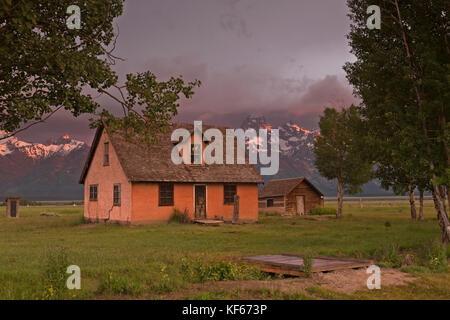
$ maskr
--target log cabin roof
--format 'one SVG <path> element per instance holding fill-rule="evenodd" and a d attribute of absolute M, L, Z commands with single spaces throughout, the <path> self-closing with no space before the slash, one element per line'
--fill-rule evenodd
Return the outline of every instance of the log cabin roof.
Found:
<path fill-rule="evenodd" d="M 222 164 L 200 165 L 188 165 L 184 164 L 178 165 L 174 164 L 171 159 L 171 152 L 175 144 L 171 140 L 171 135 L 173 130 L 179 128 L 185 128 L 192 134 L 194 130 L 193 124 L 189 124 L 171 123 L 165 133 L 159 135 L 156 143 L 149 145 L 136 138 L 126 139 L 123 133 L 119 131 L 108 134 L 109 139 L 118 157 L 120 163 L 128 180 L 132 182 L 169 182 L 192 183 L 263 183 L 263 179 L 253 164 Z M 79 183 L 83 184 L 104 129 L 103 127 L 99 127 L 96 132 L 91 148 L 80 178 Z M 224 150 L 225 148 L 225 127 L 202 125 L 203 130 L 211 128 L 217 128 L 224 134 Z"/>
<path fill-rule="evenodd" d="M 320 197 L 324 195 L 310 182 L 306 178 L 302 177 L 292 178 L 284 179 L 272 180 L 261 189 L 259 193 L 259 198 L 275 197 L 280 196 L 285 196 L 289 194 L 296 186 L 303 182 L 309 185 Z"/>

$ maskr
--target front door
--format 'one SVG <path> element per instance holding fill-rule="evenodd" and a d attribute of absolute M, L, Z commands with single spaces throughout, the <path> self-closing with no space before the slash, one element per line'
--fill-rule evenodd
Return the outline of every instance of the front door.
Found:
<path fill-rule="evenodd" d="M 17 202 L 15 201 L 11 201 L 11 206 L 10 211 L 11 209 L 10 213 L 11 217 L 16 217 L 17 206 Z"/>
<path fill-rule="evenodd" d="M 196 185 L 195 188 L 195 219 L 206 219 L 206 186 L 202 185 Z"/>
<path fill-rule="evenodd" d="M 297 210 L 297 214 L 300 215 L 305 215 L 305 197 L 303 196 L 296 196 Z"/>

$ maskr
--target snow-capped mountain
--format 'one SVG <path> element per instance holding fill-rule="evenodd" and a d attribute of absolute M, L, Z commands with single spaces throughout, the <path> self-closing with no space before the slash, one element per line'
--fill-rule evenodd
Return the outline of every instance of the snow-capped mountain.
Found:
<path fill-rule="evenodd" d="M 42 199 L 82 199 L 82 186 L 77 183 L 82 166 L 87 156 L 89 148 L 84 142 L 72 139 L 67 134 L 57 139 L 50 139 L 45 143 L 35 143 L 23 141 L 14 136 L 0 141 L 0 196 L 4 197 L 9 196 L 18 196 L 27 198 Z M 0 137 L 5 137 L 5 132 L 0 131 Z"/>
<path fill-rule="evenodd" d="M 248 116 L 243 122 L 241 126 L 244 129 L 252 128 L 256 130 L 261 128 L 270 129 L 279 129 L 280 159 L 280 166 L 278 174 L 274 176 L 263 176 L 266 183 L 273 179 L 291 178 L 304 176 L 321 190 L 325 195 L 336 196 L 336 182 L 328 180 L 321 176 L 314 164 L 315 159 L 313 150 L 315 137 L 321 133 L 318 129 L 312 130 L 305 129 L 299 124 L 291 121 L 279 126 L 274 126 L 266 121 L 265 117 L 261 116 Z M 365 194 L 385 194 L 386 192 L 379 187 L 379 184 L 374 181 L 365 185 L 363 189 Z M 270 140 L 270 130 L 269 132 L 269 142 Z"/>
<path fill-rule="evenodd" d="M 14 136 L 0 141 L 0 157 L 5 156 L 14 152 L 20 152 L 31 158 L 36 160 L 50 157 L 56 154 L 67 155 L 71 152 L 84 147 L 85 143 L 81 141 L 71 139 L 67 134 L 54 141 L 55 140 L 49 140 L 46 144 L 36 143 L 32 143 L 21 141 L 16 137 Z M 3 131 L 0 131 L 0 139 L 7 134 Z"/>

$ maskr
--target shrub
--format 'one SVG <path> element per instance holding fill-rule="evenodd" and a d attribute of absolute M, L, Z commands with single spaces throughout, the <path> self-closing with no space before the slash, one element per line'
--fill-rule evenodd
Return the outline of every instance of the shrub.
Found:
<path fill-rule="evenodd" d="M 303 266 L 303 271 L 307 277 L 311 277 L 312 275 L 312 270 L 313 266 L 314 256 L 309 250 L 302 255 L 304 268 Z"/>
<path fill-rule="evenodd" d="M 403 260 L 402 256 L 399 251 L 399 246 L 396 244 L 389 244 L 384 246 L 381 250 L 376 250 L 375 255 L 376 259 L 380 261 L 379 266 L 382 267 L 400 268 L 402 265 Z"/>
<path fill-rule="evenodd" d="M 446 246 L 442 244 L 437 240 L 435 240 L 424 244 L 422 247 L 420 247 L 417 253 L 417 259 L 418 265 L 423 266 L 435 271 L 446 271 L 448 267 L 447 256 L 447 250 Z"/>
<path fill-rule="evenodd" d="M 188 214 L 188 210 L 186 208 L 183 213 L 179 210 L 175 208 L 173 211 L 172 217 L 170 218 L 169 223 L 179 223 L 181 224 L 186 223 L 190 223 L 191 221 L 191 220 Z"/>
<path fill-rule="evenodd" d="M 66 274 L 67 268 L 69 265 L 67 252 L 67 248 L 60 247 L 58 248 L 52 248 L 47 250 L 45 261 L 45 265 L 43 275 L 44 292 L 43 297 L 45 299 L 63 299 L 66 295 L 68 290 L 66 286 L 66 282 L 68 275 Z"/>
<path fill-rule="evenodd" d="M 184 258 L 181 264 L 181 272 L 188 281 L 196 283 L 200 282 L 213 281 L 238 280 L 256 280 L 267 279 L 268 275 L 253 267 L 233 262 L 223 261 L 219 261 L 205 262 L 197 260 L 191 260 Z"/>
<path fill-rule="evenodd" d="M 98 289 L 99 293 L 109 293 L 123 295 L 139 295 L 142 291 L 142 286 L 137 283 L 119 275 L 116 275 L 110 272 L 102 281 Z"/>
<path fill-rule="evenodd" d="M 327 207 L 318 207 L 310 210 L 310 214 L 313 215 L 336 215 L 336 209 Z"/>

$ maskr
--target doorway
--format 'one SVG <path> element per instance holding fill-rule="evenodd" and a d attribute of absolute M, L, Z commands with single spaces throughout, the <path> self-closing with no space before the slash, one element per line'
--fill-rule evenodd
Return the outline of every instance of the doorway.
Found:
<path fill-rule="evenodd" d="M 195 219 L 206 219 L 206 186 L 204 185 L 195 185 L 195 216 L 194 214 Z"/>
<path fill-rule="evenodd" d="M 296 196 L 297 210 L 296 214 L 297 213 L 299 215 L 305 215 L 305 197 L 303 196 Z"/>

